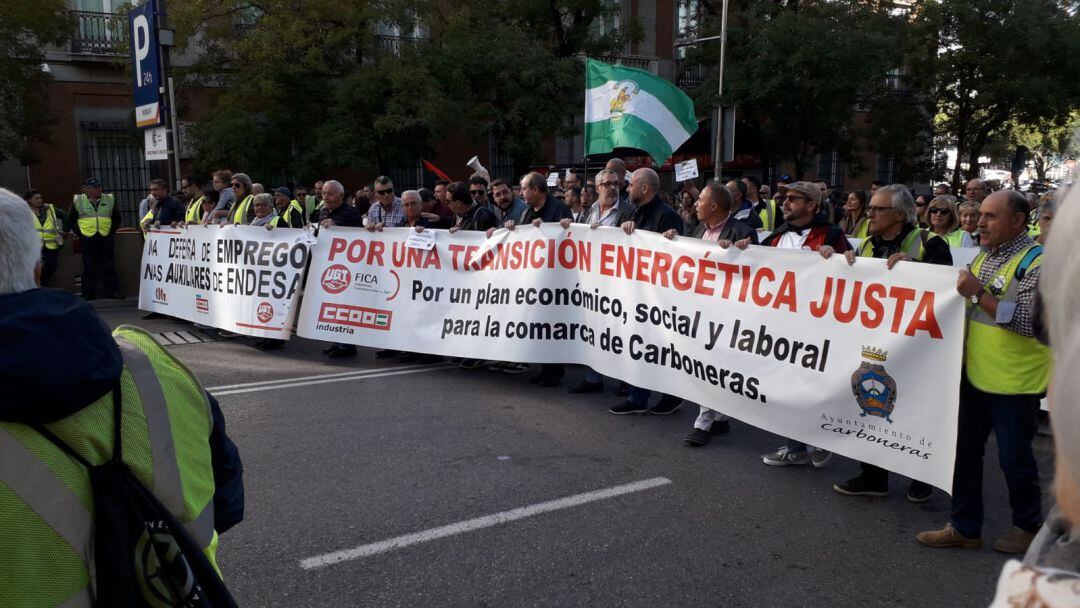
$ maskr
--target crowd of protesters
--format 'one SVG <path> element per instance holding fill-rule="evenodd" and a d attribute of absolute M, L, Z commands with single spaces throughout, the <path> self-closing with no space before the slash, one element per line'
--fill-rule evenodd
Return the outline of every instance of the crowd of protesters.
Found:
<path fill-rule="evenodd" d="M 998 538 L 993 548 L 1006 554 L 1025 553 L 1043 522 L 1040 484 L 1032 445 L 1051 366 L 1038 293 L 1042 251 L 1055 215 L 1055 192 L 1036 197 L 1011 190 L 992 191 L 983 180 L 969 180 L 959 198 L 944 183 L 934 187 L 933 193 L 916 196 L 908 187 L 875 182 L 869 191 L 839 192 L 822 181 L 794 181 L 785 176 L 772 187 L 751 176 L 698 186 L 684 181 L 676 193 L 664 193 L 658 173 L 645 167 L 631 173 L 617 157 L 586 181 L 569 172 L 553 187 L 542 173 L 530 172 L 514 183 L 478 172 L 465 181 L 436 180 L 432 188 L 399 191 L 385 175 L 353 193 L 335 179 L 266 188 L 243 173 L 216 171 L 207 187 L 195 176 L 185 176 L 179 192 L 169 194 L 163 180 L 150 181 L 150 194 L 139 209 L 140 227 L 193 224 L 235 224 L 277 228 L 315 226 L 365 227 L 372 231 L 398 227 L 486 232 L 548 222 L 618 227 L 627 234 L 647 230 L 671 239 L 699 239 L 723 248 L 772 247 L 817 251 L 823 258 L 841 254 L 852 265 L 861 257 L 885 259 L 889 270 L 899 261 L 952 265 L 952 248 L 980 247 L 982 251 L 970 267 L 958 270 L 957 292 L 971 301 L 959 414 L 959 431 L 950 522 L 941 529 L 920 533 L 917 540 L 930 547 L 981 547 L 983 449 L 991 430 L 996 436 L 1013 515 L 1013 527 Z M 44 278 L 56 269 L 55 251 L 62 239 L 62 221 L 77 227 L 76 236 L 87 241 L 106 238 L 116 229 L 115 205 L 96 180 L 90 179 L 65 220 L 34 191 L 26 194 L 43 239 Z M 650 391 L 615 378 L 615 394 L 626 399 L 610 408 L 611 414 L 672 414 L 684 403 L 676 396 L 662 394 L 652 406 Z M 762 457 L 764 465 L 827 467 L 833 454 L 790 439 Z M 834 491 L 847 496 L 886 496 L 889 491 L 888 471 L 864 463 L 859 476 L 833 485 Z M 729 418 L 702 406 L 684 443 L 699 448 L 732 429 Z M 459 367 L 515 374 L 529 371 L 525 363 L 452 359 Z M 90 297 L 95 276 L 104 274 L 107 290 L 115 287 L 115 273 L 98 252 L 86 259 Z M 562 364 L 544 364 L 529 381 L 544 388 L 560 385 L 566 372 Z M 604 392 L 604 377 L 588 369 L 583 380 L 568 390 L 575 394 Z M 375 357 L 425 363 L 442 362 L 443 357 L 379 349 Z M 907 500 L 917 504 L 932 499 L 932 487 L 915 480 L 907 490 Z M 332 358 L 357 356 L 356 346 L 335 343 L 322 352 Z M 261 340 L 260 348 L 280 348 L 282 341 Z"/>

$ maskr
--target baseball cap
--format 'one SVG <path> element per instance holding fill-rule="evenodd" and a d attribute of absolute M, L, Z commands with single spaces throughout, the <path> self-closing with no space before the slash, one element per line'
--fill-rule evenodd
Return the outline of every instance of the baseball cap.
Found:
<path fill-rule="evenodd" d="M 91 177 L 84 180 L 83 185 L 84 186 L 101 189 L 101 186 L 99 181 L 97 178 Z"/>
<path fill-rule="evenodd" d="M 286 187 L 279 187 L 272 190 L 276 194 L 283 194 L 286 198 L 291 199 L 292 197 L 292 192 Z"/>
<path fill-rule="evenodd" d="M 810 182 L 800 181 L 792 183 L 780 185 L 777 192 L 782 195 L 790 191 L 795 192 L 820 205 L 821 201 L 821 193 L 819 188 Z"/>

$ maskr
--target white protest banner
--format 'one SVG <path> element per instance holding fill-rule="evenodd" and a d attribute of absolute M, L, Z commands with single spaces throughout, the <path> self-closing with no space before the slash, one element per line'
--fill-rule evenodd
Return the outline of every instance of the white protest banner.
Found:
<path fill-rule="evenodd" d="M 446 355 L 520 362 L 586 364 L 601 373 L 696 402 L 772 432 L 872 463 L 950 491 L 954 460 L 965 303 L 955 290 L 956 269 L 905 262 L 888 271 L 883 260 L 861 258 L 851 267 L 840 255 L 826 261 L 814 252 L 753 247 L 742 251 L 688 238 L 668 240 L 651 233 L 624 234 L 620 229 L 549 225 L 498 231 L 487 241 L 483 233 L 435 231 L 436 247 L 429 251 L 407 248 L 408 229 L 388 229 L 380 233 L 340 227 L 322 230 L 315 245 L 298 326 L 298 335 L 322 340 Z"/>
<path fill-rule="evenodd" d="M 559 182 L 559 176 L 557 172 L 552 172 L 547 175 L 546 185 L 549 187 L 557 187 Z"/>
<path fill-rule="evenodd" d="M 698 168 L 696 159 L 689 159 L 689 160 L 677 163 L 675 166 L 675 173 L 676 171 L 675 181 L 678 182 L 686 181 L 698 177 Z"/>
<path fill-rule="evenodd" d="M 142 257 L 139 308 L 247 335 L 288 340 L 290 336 L 296 309 L 296 303 L 312 237 L 306 230 L 278 228 L 271 231 L 263 227 L 210 225 L 160 229 L 147 231 Z"/>

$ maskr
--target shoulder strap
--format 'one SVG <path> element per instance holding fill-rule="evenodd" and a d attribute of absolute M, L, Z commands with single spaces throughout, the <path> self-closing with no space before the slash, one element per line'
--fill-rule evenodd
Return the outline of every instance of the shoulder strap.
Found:
<path fill-rule="evenodd" d="M 1017 267 L 1015 274 L 1016 279 L 1019 280 L 1023 279 L 1027 271 L 1034 262 L 1042 255 L 1043 249 L 1042 245 L 1032 245 L 1027 251 Z"/>

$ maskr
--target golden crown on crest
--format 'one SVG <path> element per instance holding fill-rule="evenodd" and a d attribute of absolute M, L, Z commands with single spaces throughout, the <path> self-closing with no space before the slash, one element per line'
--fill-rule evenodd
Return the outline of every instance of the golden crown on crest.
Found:
<path fill-rule="evenodd" d="M 885 362 L 889 353 L 885 350 L 870 346 L 864 346 L 862 349 L 862 356 L 867 359 L 876 361 Z"/>

